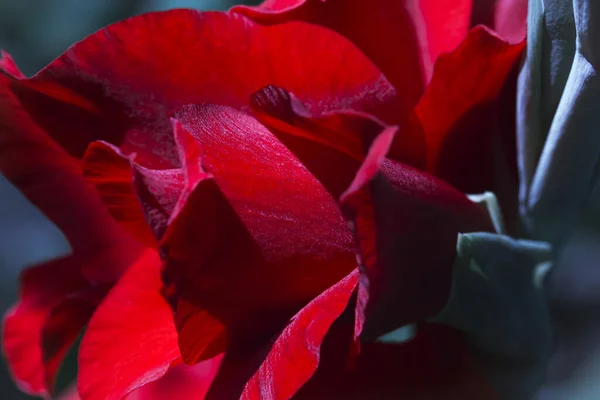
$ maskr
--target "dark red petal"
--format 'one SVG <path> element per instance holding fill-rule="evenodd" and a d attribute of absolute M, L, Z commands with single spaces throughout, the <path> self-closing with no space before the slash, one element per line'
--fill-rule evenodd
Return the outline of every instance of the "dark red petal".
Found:
<path fill-rule="evenodd" d="M 72 294 L 53 309 L 46 319 L 45 323 L 41 331 L 41 336 L 42 354 L 44 365 L 47 371 L 48 387 L 53 387 L 54 379 L 58 374 L 62 362 L 71 346 L 74 342 L 91 317 L 97 305 L 106 293 L 106 288 L 89 288 L 76 294 Z"/>
<path fill-rule="evenodd" d="M 0 48 L 0 70 L 1 70 L 11 75 L 16 78 L 21 79 L 26 77 L 22 73 L 18 68 L 12 57 L 6 52 Z"/>
<path fill-rule="evenodd" d="M 14 378 L 24 392 L 43 395 L 50 393 L 56 374 L 56 364 L 60 363 L 62 354 L 57 354 L 53 357 L 44 357 L 43 337 L 42 332 L 50 316 L 63 300 L 66 293 L 78 292 L 86 288 L 87 284 L 76 264 L 69 258 L 29 269 L 23 272 L 21 279 L 20 301 L 5 316 L 3 328 L 3 345 L 4 353 Z M 77 335 L 81 326 L 70 326 L 54 335 L 54 346 L 61 349 L 70 345 L 72 335 Z"/>
<path fill-rule="evenodd" d="M 516 196 L 516 161 L 514 136 L 515 118 L 514 113 L 516 97 L 510 90 L 516 83 L 515 71 L 525 44 L 509 45 L 482 26 L 473 29 L 463 43 L 453 53 L 441 56 L 437 62 L 432 80 L 416 108 L 416 112 L 422 124 L 427 144 L 427 170 L 455 186 L 465 193 L 479 193 L 493 190 L 500 198 L 505 212 Z"/>
<path fill-rule="evenodd" d="M 289 323 L 280 334 L 263 363 L 245 386 L 241 399 L 246 400 L 258 400 L 266 398 L 275 399 L 289 399 L 309 380 L 316 370 L 319 363 L 321 344 L 334 321 L 340 316 L 346 307 L 358 281 L 358 271 L 354 269 L 352 273 L 322 293 L 301 310 Z"/>
<path fill-rule="evenodd" d="M 373 64 L 345 38 L 323 28 L 300 22 L 272 27 L 263 27 L 238 14 L 207 12 L 203 13 L 190 9 L 145 14 L 116 23 L 92 35 L 75 45 L 31 79 L 13 81 L 12 88 L 43 129 L 73 155 L 81 156 L 91 141 L 102 139 L 122 147 L 125 153 L 136 152 L 141 165 L 156 168 L 170 168 L 178 164 L 168 116 L 185 104 L 207 102 L 228 105 L 238 109 L 246 107 L 250 94 L 271 83 L 288 88 L 314 108 L 325 110 L 343 108 L 390 113 L 395 110 L 396 92 Z"/>
<path fill-rule="evenodd" d="M 347 365 L 348 349 L 353 340 L 351 325 L 338 324 L 332 327 L 321 347 L 321 361 L 315 375 L 299 392 L 293 399 L 311 399 L 348 398 L 360 400 L 378 400 L 394 398 L 410 400 L 468 400 L 495 399 L 496 397 L 488 383 L 480 376 L 466 357 L 467 349 L 459 333 L 448 328 L 427 325 L 420 328 L 417 336 L 407 342 L 399 344 L 364 343 L 352 369 Z"/>
<path fill-rule="evenodd" d="M 483 211 L 454 188 L 430 175 L 384 158 L 396 132 L 392 129 L 387 129 L 373 142 L 369 153 L 351 185 L 341 198 L 345 213 L 353 227 L 359 246 L 361 262 L 361 276 L 357 306 L 357 335 L 362 331 L 364 340 L 374 339 L 405 324 L 419 321 L 439 313 L 445 305 L 450 291 L 457 236 L 459 232 L 491 229 L 491 222 Z"/>
<path fill-rule="evenodd" d="M 188 180 L 184 198 L 180 203 L 163 241 L 163 249 L 167 258 L 165 282 L 174 282 L 179 300 L 176 316 L 184 360 L 190 363 L 221 349 L 228 342 L 253 341 L 260 337 L 268 337 L 303 306 L 324 290 L 349 273 L 356 265 L 352 240 L 335 201 L 319 183 L 285 147 L 264 127 L 251 117 L 228 107 L 203 105 L 185 108 L 176 115 L 182 126 L 175 129 L 183 158 L 184 169 Z"/>
<path fill-rule="evenodd" d="M 475 0 L 473 6 L 471 21 L 472 26 L 483 24 L 492 28 L 505 40 L 511 43 L 517 43 L 522 41 L 526 36 L 527 14 L 528 0 Z"/>
<path fill-rule="evenodd" d="M 103 203 L 113 218 L 118 222 L 131 234 L 148 247 L 156 247 L 157 243 L 148 224 L 133 186 L 133 174 L 130 160 L 120 152 L 118 148 L 104 142 L 94 142 L 88 148 L 82 160 L 82 167 L 85 180 L 93 185 L 98 192 Z"/>
<path fill-rule="evenodd" d="M 175 207 L 184 187 L 184 178 L 181 169 L 157 170 L 147 169 L 132 161 L 133 179 L 133 184 L 148 223 L 155 237 L 160 240 L 166 229 L 171 215 Z"/>
<path fill-rule="evenodd" d="M 31 119 L 8 89 L 9 81 L 8 77 L 0 72 L 0 172 L 55 224 L 60 228 L 67 238 L 77 259 L 84 264 L 84 274 L 92 281 L 111 281 L 124 269 L 139 250 L 124 231 L 114 221 L 103 205 L 94 189 L 87 184 L 83 179 L 79 163 L 52 142 L 47 136 Z M 119 248 L 123 251 L 111 250 L 111 255 L 117 257 L 113 261 L 104 265 L 88 259 L 98 257 L 98 252 Z"/>
<path fill-rule="evenodd" d="M 507 78 L 519 60 L 525 43 L 510 45 L 500 39 L 484 27 L 478 27 L 473 29 L 465 40 L 454 52 L 440 57 L 437 62 L 432 80 L 416 109 L 426 135 L 428 155 L 428 170 L 445 179 L 449 178 L 460 179 L 458 175 L 466 176 L 463 180 L 470 179 L 473 174 L 481 173 L 473 167 L 485 164 L 490 159 L 491 141 L 497 136 L 498 118 L 496 105 L 499 94 L 506 84 Z"/>
<path fill-rule="evenodd" d="M 42 394 L 52 390 L 47 385 L 54 380 L 54 370 L 78 329 L 73 325 L 53 326 L 53 318 L 71 318 L 82 325 L 85 312 L 78 308 L 63 306 L 62 311 L 56 309 L 67 297 L 87 291 L 91 283 L 109 283 L 115 280 L 135 257 L 140 250 L 140 246 L 121 230 L 104 207 L 94 190 L 84 182 L 79 164 L 51 141 L 22 108 L 9 89 L 10 78 L 0 71 L 0 171 L 66 235 L 74 254 L 62 260 L 43 265 L 25 273 L 20 301 L 7 316 L 4 327 L 5 337 L 4 347 L 13 373 L 22 386 L 35 393 Z M 45 276 L 34 290 L 28 288 L 39 274 Z M 75 315 L 65 315 L 65 311 L 76 311 Z M 45 333 L 52 333 L 52 338 L 44 338 Z M 35 300 L 39 294 L 45 300 Z M 74 281 L 78 283 L 73 286 L 66 284 Z M 23 350 L 28 355 L 19 355 Z M 42 349 L 46 345 L 52 345 L 47 349 Z M 47 324 L 46 332 L 41 332 Z"/>
<path fill-rule="evenodd" d="M 402 105 L 399 109 L 398 119 L 387 122 L 397 122 L 410 111 L 417 102 L 430 76 L 432 63 L 441 52 L 453 50 L 466 34 L 469 26 L 471 0 L 382 0 L 371 2 L 359 0 L 280 0 L 265 2 L 257 7 L 234 6 L 233 11 L 246 15 L 254 20 L 267 25 L 296 20 L 306 21 L 328 27 L 347 37 L 367 55 L 371 58 L 397 89 L 402 98 Z"/>
<path fill-rule="evenodd" d="M 165 399 L 192 400 L 204 399 L 207 392 L 219 368 L 223 356 L 217 356 L 217 357 L 201 362 L 193 366 L 182 364 L 176 366 L 170 369 L 164 376 L 157 380 L 149 383 L 136 390 L 127 396 L 127 400 L 161 400 Z"/>
<path fill-rule="evenodd" d="M 181 361 L 177 343 L 177 334 L 173 322 L 172 310 L 161 294 L 160 260 L 156 251 L 149 249 L 129 269 L 108 294 L 97 309 L 90 321 L 80 347 L 78 386 L 82 400 L 120 400 L 132 391 L 163 376 L 171 366 Z"/>
<path fill-rule="evenodd" d="M 292 94 L 281 88 L 269 86 L 251 96 L 251 107 L 258 120 L 269 128 L 277 137 L 328 190 L 336 199 L 348 187 L 366 154 L 369 145 L 376 136 L 385 128 L 385 124 L 367 114 L 344 110 L 317 115 L 311 114 L 302 103 Z M 411 164 L 425 169 L 425 139 L 418 125 L 411 125 L 409 129 L 403 129 L 401 134 L 397 135 L 388 156 L 393 159 Z M 419 122 L 415 119 L 407 122 Z"/>

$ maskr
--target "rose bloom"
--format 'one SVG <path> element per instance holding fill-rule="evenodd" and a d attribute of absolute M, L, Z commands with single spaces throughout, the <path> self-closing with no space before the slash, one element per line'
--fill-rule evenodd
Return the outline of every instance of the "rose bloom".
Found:
<path fill-rule="evenodd" d="M 82 330 L 77 387 L 70 396 L 87 400 L 127 399 L 380 399 L 494 399 L 498 393 L 473 363 L 473 351 L 459 329 L 427 322 L 444 310 L 450 294 L 458 233 L 495 230 L 488 213 L 464 194 L 494 191 L 502 206 L 509 232 L 516 212 L 516 172 L 514 144 L 515 79 L 524 46 L 526 1 L 418 0 L 270 0 L 257 7 L 236 7 L 227 13 L 180 10 L 147 14 L 113 24 L 77 43 L 33 77 L 25 78 L 7 53 L 0 60 L 0 171 L 64 233 L 72 248 L 72 255 L 27 269 L 22 276 L 19 302 L 4 317 L 3 348 L 15 381 L 27 393 L 50 397 L 61 361 Z M 381 341 L 386 334 L 415 323 L 416 335 L 408 341 Z"/>

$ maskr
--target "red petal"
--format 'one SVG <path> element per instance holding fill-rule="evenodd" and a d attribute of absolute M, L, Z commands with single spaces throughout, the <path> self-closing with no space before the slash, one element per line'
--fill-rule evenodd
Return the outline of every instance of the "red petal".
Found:
<path fill-rule="evenodd" d="M 425 84 L 429 80 L 432 63 L 440 53 L 453 50 L 466 34 L 469 26 L 471 0 L 420 0 L 416 1 L 382 0 L 367 2 L 360 0 L 278 0 L 265 2 L 257 7 L 234 6 L 233 11 L 244 14 L 263 24 L 273 24 L 296 20 L 306 21 L 328 27 L 347 37 L 369 56 L 398 90 L 402 98 L 402 104 L 397 118 L 407 115 L 422 94 Z M 388 122 L 397 122 L 398 118 Z"/>
<path fill-rule="evenodd" d="M 25 77 L 19 69 L 11 56 L 3 50 L 0 49 L 0 69 L 16 78 L 21 79 Z"/>
<path fill-rule="evenodd" d="M 471 19 L 471 25 L 483 24 L 492 28 L 505 40 L 511 43 L 517 43 L 522 41 L 526 36 L 527 14 L 528 0 L 476 0 L 473 5 L 473 9 Z"/>
<path fill-rule="evenodd" d="M 345 309 L 357 283 L 358 271 L 354 269 L 352 273 L 322 293 L 301 310 L 287 325 L 273 345 L 265 360 L 257 371 L 247 383 L 240 399 L 247 400 L 268 398 L 273 399 L 289 399 L 309 380 L 316 370 L 319 363 L 321 344 L 330 327 Z"/>
<path fill-rule="evenodd" d="M 71 340 L 78 332 L 78 325 L 85 323 L 85 310 L 64 305 L 60 311 L 57 307 L 68 297 L 88 290 L 90 282 L 109 283 L 116 279 L 141 249 L 113 220 L 102 204 L 94 190 L 84 182 L 78 162 L 69 156 L 51 141 L 30 118 L 9 90 L 10 78 L 0 71 L 0 171 L 65 234 L 73 250 L 71 257 L 33 269 L 25 274 L 20 302 L 5 319 L 5 351 L 16 380 L 29 391 L 42 394 L 51 390 L 48 384 L 53 382 L 55 370 Z M 54 326 L 53 318 L 71 318 L 78 323 Z M 43 274 L 42 284 L 34 289 L 28 289 L 38 274 Z M 43 301 L 28 299 L 39 295 L 45 297 Z M 73 287 L 64 283 L 77 281 Z M 52 338 L 45 338 L 46 333 L 52 333 Z M 64 313 L 75 310 L 75 315 Z M 52 347 L 45 349 L 46 344 Z"/>
<path fill-rule="evenodd" d="M 183 175 L 180 169 L 160 170 L 156 170 L 144 168 L 135 163 L 132 163 L 133 171 L 133 181 L 135 189 L 142 206 L 147 221 L 155 237 L 160 240 L 168 224 L 168 222 L 184 187 L 183 179 Z"/>
<path fill-rule="evenodd" d="M 83 179 L 79 163 L 52 142 L 46 135 L 31 119 L 8 89 L 9 82 L 8 77 L 0 73 L 0 171 L 37 207 L 53 222 L 60 228 L 67 238 L 77 259 L 86 264 L 84 272 L 88 278 L 94 281 L 111 281 L 124 269 L 139 250 L 124 231 L 117 225 L 103 205 L 94 189 L 88 186 Z M 117 257 L 106 266 L 96 262 L 89 262 L 88 257 L 96 257 L 100 250 L 113 249 L 111 254 Z M 124 252 L 120 255 L 116 248 Z"/>
<path fill-rule="evenodd" d="M 353 368 L 349 369 L 347 364 L 348 348 L 352 341 L 352 330 L 350 325 L 336 324 L 330 331 L 321 348 L 321 362 L 315 375 L 293 399 L 312 399 L 341 398 L 364 399 L 387 399 L 394 398 L 412 400 L 468 400 L 495 399 L 496 397 L 489 385 L 476 371 L 466 358 L 467 350 L 459 333 L 447 328 L 432 326 L 421 327 L 416 337 L 402 344 L 364 343 Z"/>
<path fill-rule="evenodd" d="M 514 137 L 514 112 L 516 95 L 509 99 L 505 109 L 501 94 L 504 89 L 514 87 L 516 73 L 509 78 L 517 65 L 525 44 L 508 45 L 482 26 L 473 29 L 463 43 L 453 53 L 441 56 L 436 64 L 432 80 L 415 110 L 424 128 L 427 145 L 428 171 L 450 183 L 466 193 L 479 193 L 489 190 L 496 192 L 500 198 L 513 200 L 517 196 L 511 189 L 516 188 L 516 181 L 512 178 L 516 164 Z M 502 204 L 508 207 L 507 200 Z"/>
<path fill-rule="evenodd" d="M 91 319 L 81 344 L 79 355 L 79 369 L 78 386 L 82 400 L 119 400 L 132 391 L 163 376 L 173 363 L 177 363 L 180 356 L 177 345 L 177 334 L 173 322 L 172 310 L 161 294 L 160 260 L 155 250 L 147 250 L 130 268 L 108 294 Z"/>
<path fill-rule="evenodd" d="M 385 128 L 385 124 L 367 114 L 344 110 L 313 116 L 294 95 L 281 88 L 270 86 L 254 94 L 251 101 L 251 106 L 258 119 L 269 128 L 277 137 L 328 190 L 333 197 L 338 198 L 351 182 L 366 153 L 369 143 Z M 388 155 L 395 160 L 407 162 L 418 167 L 425 168 L 425 139 L 418 125 L 414 125 L 397 136 Z"/>
<path fill-rule="evenodd" d="M 364 322 L 363 338 L 367 340 L 376 338 L 405 324 L 423 320 L 440 312 L 446 304 L 450 290 L 457 235 L 460 231 L 491 230 L 491 222 L 482 210 L 454 188 L 432 176 L 404 165 L 387 160 L 385 156 L 393 140 L 395 131 L 389 128 L 374 141 L 367 157 L 349 188 L 341 198 L 346 214 L 354 229 L 359 244 L 362 268 L 357 309 L 357 336 Z"/>
<path fill-rule="evenodd" d="M 50 316 L 63 300 L 66 293 L 78 292 L 88 287 L 78 268 L 70 259 L 45 264 L 41 266 L 29 269 L 22 274 L 20 295 L 21 301 L 6 314 L 3 329 L 3 342 L 4 352 L 13 375 L 21 389 L 27 393 L 44 395 L 50 393 L 56 374 L 58 365 L 62 359 L 63 351 L 70 345 L 82 326 L 77 324 L 77 318 L 70 324 L 54 334 L 52 338 L 44 337 L 42 333 Z M 48 339 L 56 350 L 52 355 L 44 356 L 43 342 L 48 343 Z"/>
<path fill-rule="evenodd" d="M 136 151 L 139 164 L 151 167 L 165 168 L 177 166 L 177 155 L 172 139 L 168 116 L 185 104 L 207 102 L 230 105 L 235 108 L 246 108 L 250 94 L 269 84 L 276 84 L 292 90 L 312 107 L 319 109 L 349 108 L 370 111 L 387 104 L 387 110 L 394 110 L 395 92 L 378 70 L 363 54 L 344 38 L 323 28 L 302 23 L 265 28 L 237 14 L 208 12 L 204 13 L 192 10 L 173 10 L 167 12 L 151 13 L 125 20 L 110 26 L 81 41 L 31 79 L 13 82 L 13 89 L 22 99 L 27 108 L 45 130 L 72 154 L 81 156 L 90 142 L 100 139 L 119 145 L 124 140 L 122 148 L 126 153 Z"/>
<path fill-rule="evenodd" d="M 167 258 L 166 281 L 173 281 L 181 298 L 176 317 L 183 325 L 179 327 L 184 361 L 193 362 L 204 354 L 213 339 L 219 344 L 212 351 L 222 350 L 224 326 L 232 344 L 241 340 L 250 341 L 263 336 L 270 337 L 273 331 L 313 298 L 347 274 L 356 266 L 351 237 L 335 201 L 290 152 L 269 132 L 253 118 L 227 107 L 205 105 L 188 107 L 176 115 L 184 130 L 177 130 L 188 179 L 193 175 L 188 171 L 198 168 L 198 161 L 214 178 L 199 174 L 200 180 L 187 182 L 190 194 L 173 219 L 163 243 Z M 204 323 L 205 336 L 198 334 L 202 324 L 194 322 L 193 316 L 211 319 L 211 324 Z M 192 238 L 204 238 L 200 242 Z"/>
<path fill-rule="evenodd" d="M 181 364 L 169 370 L 164 376 L 157 380 L 149 383 L 136 390 L 127 396 L 127 400 L 162 400 L 166 399 L 189 400 L 193 400 L 204 399 L 207 392 L 219 368 L 222 357 L 218 356 L 192 366 Z"/>
<path fill-rule="evenodd" d="M 94 142 L 88 148 L 82 160 L 82 166 L 85 179 L 95 187 L 112 217 L 118 222 L 131 234 L 147 246 L 152 248 L 157 246 L 156 240 L 149 227 L 137 196 L 134 190 L 131 163 L 116 147 L 104 142 Z"/>

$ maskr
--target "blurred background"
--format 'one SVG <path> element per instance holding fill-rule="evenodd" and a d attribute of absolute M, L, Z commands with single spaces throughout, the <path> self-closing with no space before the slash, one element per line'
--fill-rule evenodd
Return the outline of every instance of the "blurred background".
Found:
<path fill-rule="evenodd" d="M 35 73 L 68 48 L 72 44 L 108 24 L 135 15 L 151 11 L 178 8 L 193 8 L 207 10 L 224 10 L 235 4 L 259 4 L 256 0 L 52 0 L 0 0 L 0 48 L 11 54 L 22 71 L 28 76 Z M 26 266 L 67 252 L 69 248 L 60 232 L 14 188 L 0 174 L 0 313 L 4 314 L 16 298 L 19 271 Z M 12 381 L 2 360 L 0 364 L 0 400 L 22 400 L 31 398 L 21 393 Z M 73 376 L 76 362 L 72 353 L 66 362 L 65 372 L 59 378 L 59 387 L 65 387 Z"/>

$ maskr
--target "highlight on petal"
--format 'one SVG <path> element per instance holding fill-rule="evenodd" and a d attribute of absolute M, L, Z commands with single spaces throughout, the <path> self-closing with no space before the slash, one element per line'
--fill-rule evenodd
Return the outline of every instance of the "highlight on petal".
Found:
<path fill-rule="evenodd" d="M 302 164 L 263 126 L 250 116 L 228 107 L 212 105 L 198 105 L 184 108 L 175 115 L 181 126 L 175 128 L 187 178 L 186 199 L 180 201 L 161 244 L 166 260 L 164 275 L 165 283 L 174 285 L 175 316 L 183 358 L 188 364 L 209 357 L 229 346 L 239 346 L 241 342 L 266 341 L 307 303 L 356 267 L 352 241 L 336 202 Z"/>
<path fill-rule="evenodd" d="M 91 142 L 101 140 L 120 146 L 126 155 L 135 151 L 139 164 L 153 168 L 176 168 L 178 160 L 168 116 L 186 104 L 207 102 L 228 105 L 237 109 L 245 108 L 250 94 L 269 84 L 275 84 L 293 91 L 314 109 L 348 108 L 392 115 L 398 101 L 395 91 L 377 68 L 345 38 L 321 27 L 299 22 L 271 27 L 263 27 L 238 14 L 207 12 L 180 9 L 141 15 L 113 24 L 75 44 L 31 79 L 12 79 L 11 89 L 42 129 L 71 154 L 80 157 Z M 178 51 L 173 52 L 173 43 L 177 43 Z"/>
<path fill-rule="evenodd" d="M 395 87 L 402 98 L 402 104 L 398 111 L 398 119 L 389 122 L 396 123 L 404 118 L 417 102 L 431 76 L 431 68 L 438 55 L 444 52 L 453 50 L 464 37 L 470 25 L 471 0 L 429 0 L 407 1 L 378 0 L 373 2 L 366 2 L 359 0 L 286 0 L 280 1 L 272 0 L 255 7 L 237 6 L 231 11 L 243 14 L 260 23 L 268 25 L 300 20 L 324 26 L 338 32 L 348 38 L 370 58 L 381 70 Z"/>
<path fill-rule="evenodd" d="M 127 396 L 126 400 L 160 400 L 164 399 L 193 400 L 204 399 L 214 378 L 219 368 L 223 356 L 218 356 L 191 366 L 180 364 L 172 368 L 163 376 L 159 379 L 144 385 Z"/>
<path fill-rule="evenodd" d="M 107 295 L 94 314 L 89 323 L 80 347 L 78 386 L 80 395 L 83 400 L 119 400 L 134 390 L 163 376 L 171 366 L 181 362 L 177 342 L 177 334 L 173 322 L 172 310 L 161 294 L 160 260 L 156 251 L 149 248 L 129 269 Z"/>
<path fill-rule="evenodd" d="M 493 226 L 486 213 L 454 188 L 430 175 L 384 158 L 394 138 L 395 131 L 388 129 L 376 138 L 355 179 L 340 199 L 344 212 L 355 234 L 359 249 L 361 278 L 359 286 L 356 321 L 356 335 L 362 335 L 363 340 L 373 340 L 382 335 L 409 323 L 417 322 L 436 314 L 445 306 L 450 293 L 456 236 L 460 232 L 493 230 Z"/>
<path fill-rule="evenodd" d="M 471 14 L 471 27 L 480 25 L 484 25 L 492 29 L 505 40 L 513 43 L 517 43 L 521 41 L 526 37 L 527 15 L 527 0 L 473 0 Z M 508 20 L 511 15 L 512 12 L 512 21 Z"/>
<path fill-rule="evenodd" d="M 319 363 L 321 344 L 331 326 L 345 309 L 358 281 L 358 271 L 354 270 L 346 277 L 322 293 L 301 310 L 289 323 L 280 334 L 263 363 L 245 386 L 241 399 L 246 400 L 262 399 L 266 397 L 276 399 L 289 399 L 309 380 L 316 370 Z"/>

